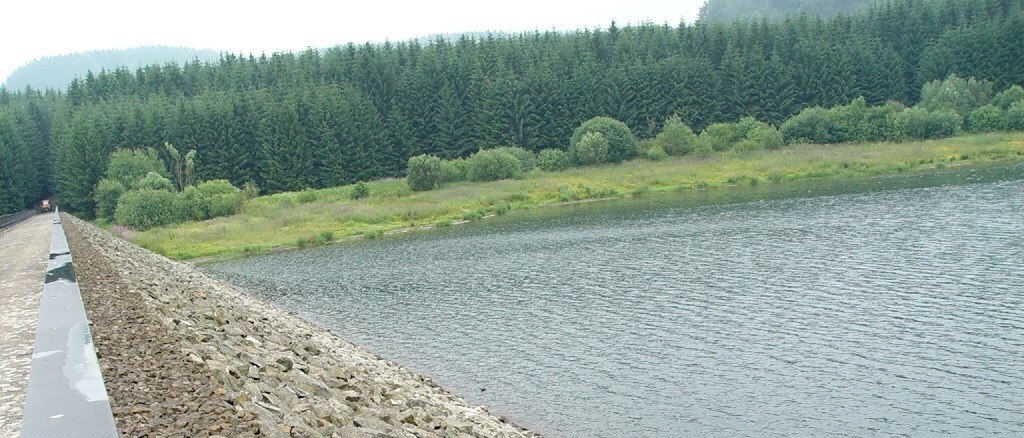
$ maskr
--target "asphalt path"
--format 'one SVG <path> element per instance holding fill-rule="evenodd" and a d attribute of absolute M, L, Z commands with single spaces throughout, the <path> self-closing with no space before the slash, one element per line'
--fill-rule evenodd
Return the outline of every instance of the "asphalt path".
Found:
<path fill-rule="evenodd" d="M 20 432 L 38 313 L 48 259 L 50 226 L 52 222 L 52 212 L 35 216 L 0 233 L 0 438 L 17 437 Z"/>

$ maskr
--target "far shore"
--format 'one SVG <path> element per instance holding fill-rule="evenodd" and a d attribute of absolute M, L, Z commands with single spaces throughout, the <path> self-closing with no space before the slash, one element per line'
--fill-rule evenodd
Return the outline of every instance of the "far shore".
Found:
<path fill-rule="evenodd" d="M 922 142 L 827 145 L 801 145 L 780 150 L 716 154 L 709 158 L 673 157 L 657 162 L 639 160 L 613 165 L 571 169 L 560 172 L 531 172 L 521 179 L 482 183 L 460 182 L 424 192 L 411 192 L 402 180 L 370 182 L 370 197 L 360 200 L 350 200 L 351 186 L 269 195 L 250 200 L 241 214 L 200 222 L 187 223 L 121 236 L 170 258 L 204 264 L 245 256 L 452 226 L 525 210 L 644 196 L 657 193 L 708 191 L 729 187 L 754 186 L 810 180 L 837 180 L 923 171 L 956 166 L 1024 162 L 1024 132 L 967 136 Z"/>

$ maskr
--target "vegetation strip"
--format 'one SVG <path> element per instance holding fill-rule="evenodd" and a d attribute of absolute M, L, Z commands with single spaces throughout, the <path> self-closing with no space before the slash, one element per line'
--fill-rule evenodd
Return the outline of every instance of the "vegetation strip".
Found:
<path fill-rule="evenodd" d="M 444 184 L 436 190 L 414 192 L 401 180 L 368 183 L 369 196 L 352 200 L 353 186 L 271 195 L 250 200 L 242 213 L 232 216 L 159 228 L 139 233 L 124 230 L 124 235 L 143 246 L 176 259 L 258 253 L 282 247 L 305 246 L 351 237 L 376 237 L 382 234 L 412 227 L 445 226 L 490 215 L 587 200 L 639 196 L 648 193 L 713 189 L 728 186 L 784 183 L 797 180 L 879 175 L 964 164 L 1024 160 L 1024 133 L 979 135 L 903 144 L 886 143 L 830 145 L 799 145 L 778 151 L 724 152 L 705 158 L 690 156 L 669 158 L 656 162 L 637 160 L 614 165 L 570 169 L 558 172 L 531 171 L 520 178 L 481 183 L 463 182 Z"/>

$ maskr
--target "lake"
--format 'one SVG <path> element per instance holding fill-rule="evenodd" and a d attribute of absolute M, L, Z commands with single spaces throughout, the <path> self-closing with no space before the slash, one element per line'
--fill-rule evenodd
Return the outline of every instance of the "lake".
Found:
<path fill-rule="evenodd" d="M 714 190 L 519 212 L 470 224 L 373 240 L 241 259 L 203 267 L 208 272 L 278 306 L 289 309 L 343 337 L 428 376 L 451 391 L 531 429 L 553 437 L 873 435 L 1022 436 L 1024 424 L 1024 165 L 1005 165 L 842 181 L 819 181 Z"/>

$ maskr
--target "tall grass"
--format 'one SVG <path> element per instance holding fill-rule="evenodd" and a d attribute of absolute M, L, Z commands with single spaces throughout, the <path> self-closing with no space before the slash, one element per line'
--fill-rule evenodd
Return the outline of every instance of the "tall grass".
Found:
<path fill-rule="evenodd" d="M 403 181 L 382 181 L 370 183 L 370 196 L 357 200 L 351 199 L 352 186 L 323 189 L 312 192 L 284 193 L 260 197 L 249 201 L 242 213 L 198 223 L 194 222 L 159 228 L 137 234 L 133 240 L 140 245 L 176 259 L 258 253 L 278 247 L 297 246 L 300 241 L 315 245 L 348 238 L 376 237 L 403 228 L 454 224 L 519 210 L 586 200 L 634 196 L 650 193 L 713 189 L 721 186 L 771 184 L 797 180 L 887 174 L 966 163 L 998 161 L 1024 161 L 1024 133 L 976 135 L 924 142 L 829 145 L 799 145 L 776 151 L 724 152 L 707 157 L 670 157 L 658 162 L 636 160 L 615 165 L 578 168 L 557 172 L 532 171 L 519 179 L 481 183 L 465 182 L 446 184 L 437 189 L 413 193 Z"/>

